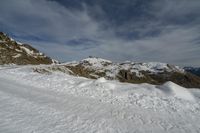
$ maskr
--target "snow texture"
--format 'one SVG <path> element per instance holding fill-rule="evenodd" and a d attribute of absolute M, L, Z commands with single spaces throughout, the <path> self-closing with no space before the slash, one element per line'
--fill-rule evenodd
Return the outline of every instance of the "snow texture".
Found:
<path fill-rule="evenodd" d="M 15 54 L 17 55 L 13 56 L 13 58 L 17 58 L 21 56 L 21 54 Z"/>
<path fill-rule="evenodd" d="M 107 133 L 144 133 L 148 132 L 159 133 L 199 133 L 200 129 L 199 125 L 200 121 L 200 91 L 197 89 L 193 89 L 189 90 L 170 82 L 165 83 L 164 85 L 158 86 L 147 84 L 136 84 L 120 83 L 116 81 L 109 81 L 102 78 L 95 80 L 72 76 L 62 73 L 52 71 L 52 74 L 42 74 L 33 72 L 33 67 L 41 67 L 39 66 L 10 66 L 0 67 L 0 132 L 5 133 Z"/>
<path fill-rule="evenodd" d="M 21 48 L 25 50 L 27 54 L 32 55 L 34 54 L 34 52 L 23 46 L 20 46 Z"/>

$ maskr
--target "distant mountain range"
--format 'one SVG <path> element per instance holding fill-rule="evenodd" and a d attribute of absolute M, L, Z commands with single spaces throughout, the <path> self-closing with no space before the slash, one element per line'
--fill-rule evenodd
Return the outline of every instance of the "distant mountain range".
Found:
<path fill-rule="evenodd" d="M 200 88 L 200 77 L 195 75 L 199 75 L 199 69 L 187 68 L 183 69 L 177 66 L 164 63 L 156 62 L 143 63 L 135 62 L 128 62 L 117 63 L 104 59 L 93 57 L 87 58 L 80 61 L 77 61 L 60 64 L 56 61 L 47 56 L 40 52 L 38 50 L 27 44 L 22 44 L 12 39 L 5 34 L 0 31 L 0 65 L 9 64 L 23 65 L 32 64 L 32 65 L 47 64 L 43 66 L 33 66 L 33 71 L 44 74 L 49 74 L 53 71 L 57 71 L 77 76 L 80 76 L 88 78 L 95 79 L 103 77 L 109 80 L 119 80 L 120 82 L 135 83 L 148 83 L 158 85 L 162 84 L 168 81 L 171 81 L 187 88 Z"/>
<path fill-rule="evenodd" d="M 191 73 L 200 77 L 200 68 L 196 67 L 184 67 L 184 70 Z"/>
<path fill-rule="evenodd" d="M 78 76 L 94 79 L 97 79 L 103 77 L 107 79 L 108 80 L 117 80 L 121 82 L 134 83 L 148 83 L 156 85 L 159 85 L 164 83 L 168 81 L 171 81 L 182 86 L 189 88 L 200 88 L 200 77 L 197 76 L 192 74 L 177 66 L 171 65 L 164 63 L 155 62 L 145 63 L 131 62 L 117 63 L 107 60 L 99 58 L 93 57 L 89 58 L 87 58 L 80 61 L 68 62 L 68 63 L 53 65 L 34 67 L 33 70 L 40 73 L 45 74 L 50 74 L 53 72 L 51 71 L 56 71 Z"/>
<path fill-rule="evenodd" d="M 27 44 L 23 44 L 18 42 L 14 40 L 4 33 L 2 32 L 0 32 L 0 64 L 15 64 L 19 65 L 34 64 L 34 65 L 41 64 L 50 64 L 55 63 L 57 62 L 44 54 L 38 51 L 38 50 Z"/>

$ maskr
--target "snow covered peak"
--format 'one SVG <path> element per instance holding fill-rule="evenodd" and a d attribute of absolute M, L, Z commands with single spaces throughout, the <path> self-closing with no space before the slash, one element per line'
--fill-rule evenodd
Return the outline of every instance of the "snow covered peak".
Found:
<path fill-rule="evenodd" d="M 142 63 L 134 62 L 130 62 L 118 63 L 110 61 L 105 59 L 99 58 L 87 58 L 80 61 L 76 61 L 63 64 L 64 65 L 74 73 L 74 75 L 79 76 L 83 76 L 83 77 L 95 79 L 103 77 L 106 79 L 113 80 L 118 80 L 122 82 L 135 83 L 148 83 L 155 84 L 157 85 L 162 84 L 168 81 L 172 81 L 182 86 L 186 87 L 199 88 L 200 86 L 200 78 L 194 76 L 184 71 L 184 70 L 177 66 L 171 65 L 166 63 L 154 62 Z"/>
<path fill-rule="evenodd" d="M 113 69 L 114 70 L 118 71 L 122 69 L 125 70 L 130 70 L 132 72 L 138 73 L 144 71 L 152 73 L 170 72 L 177 72 L 184 73 L 184 69 L 181 69 L 180 67 L 172 65 L 170 65 L 166 63 L 155 62 L 141 63 L 128 61 L 121 63 L 115 63 L 109 60 L 104 59 L 95 57 L 92 57 L 84 59 L 79 62 L 72 62 L 75 64 L 81 64 L 86 67 L 92 69 L 96 70 L 98 69 L 107 70 L 111 70 L 113 73 Z"/>
<path fill-rule="evenodd" d="M 125 69 L 130 69 L 134 71 L 147 71 L 153 73 L 167 72 L 171 72 L 174 71 L 183 73 L 184 71 L 184 70 L 177 66 L 167 64 L 167 63 L 154 62 L 142 63 L 137 63 L 131 62 L 133 63 L 122 63 L 122 67 L 127 68 Z"/>
<path fill-rule="evenodd" d="M 83 61 L 87 61 L 91 63 L 101 62 L 105 62 L 112 63 L 112 61 L 101 58 L 95 57 L 90 57 L 82 60 Z"/>
<path fill-rule="evenodd" d="M 86 58 L 81 60 L 82 61 L 77 61 L 67 62 L 62 65 L 74 66 L 81 65 L 88 68 L 93 69 L 104 69 L 106 66 L 114 64 L 112 62 L 112 61 L 96 57 L 90 57 Z"/>
<path fill-rule="evenodd" d="M 140 77 L 143 75 L 142 72 L 146 72 L 154 74 L 158 73 L 169 72 L 177 72 L 184 73 L 184 70 L 178 67 L 179 66 L 170 65 L 166 63 L 155 62 L 143 63 L 133 62 L 127 61 L 123 63 L 115 63 L 109 60 L 104 59 L 95 57 L 91 57 L 93 58 L 87 58 L 82 60 L 78 62 L 76 61 L 68 63 L 66 64 L 72 66 L 80 65 L 91 70 L 98 71 L 103 72 L 101 71 L 106 71 L 107 76 L 116 77 L 116 74 L 118 74 L 120 70 L 124 70 L 129 71 L 136 74 L 136 76 Z"/>

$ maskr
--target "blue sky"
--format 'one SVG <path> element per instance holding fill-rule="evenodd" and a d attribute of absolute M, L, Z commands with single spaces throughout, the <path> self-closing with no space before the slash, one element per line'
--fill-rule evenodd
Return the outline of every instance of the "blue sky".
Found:
<path fill-rule="evenodd" d="M 157 61 L 158 62 L 165 62 L 182 66 L 200 66 L 200 0 L 0 0 L 0 31 L 5 32 L 17 40 L 32 45 L 53 58 L 57 59 L 64 62 L 66 61 L 79 60 L 87 57 L 91 55 L 108 59 L 115 61 L 123 61 L 127 60 L 143 62 Z"/>

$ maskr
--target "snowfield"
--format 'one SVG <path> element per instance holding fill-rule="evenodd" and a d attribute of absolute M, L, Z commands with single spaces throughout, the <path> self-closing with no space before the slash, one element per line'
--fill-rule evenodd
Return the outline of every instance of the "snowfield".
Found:
<path fill-rule="evenodd" d="M 200 89 L 187 89 L 170 82 L 158 86 L 147 84 L 136 84 L 120 83 L 117 81 L 108 81 L 103 78 L 93 80 L 80 77 L 71 76 L 63 73 L 55 72 L 51 74 L 42 74 L 33 72 L 32 68 L 37 66 L 2 66 L 0 69 L 0 132 L 3 133 L 144 133 L 148 132 L 157 133 L 200 133 Z"/>

